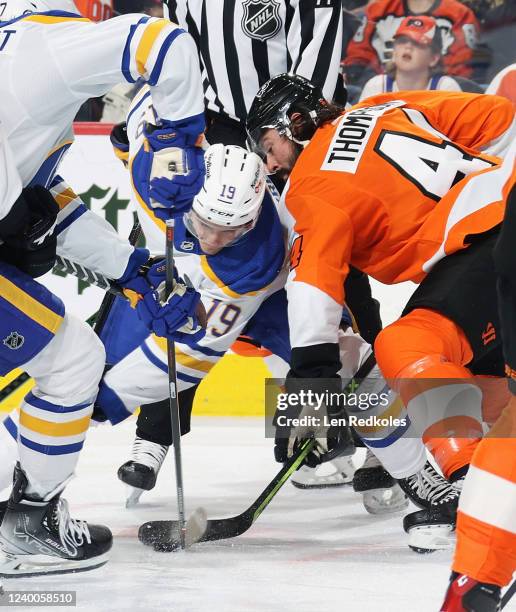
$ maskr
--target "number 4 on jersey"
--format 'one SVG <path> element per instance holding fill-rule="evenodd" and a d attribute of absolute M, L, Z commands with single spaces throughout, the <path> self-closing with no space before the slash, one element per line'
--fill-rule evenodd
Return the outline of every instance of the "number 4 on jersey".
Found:
<path fill-rule="evenodd" d="M 470 155 L 456 145 L 446 141 L 438 143 L 401 132 L 396 132 L 385 130 L 381 134 L 375 146 L 375 151 L 395 167 L 402 174 L 413 183 L 428 197 L 438 201 L 459 181 L 469 174 L 491 167 L 491 163 Z"/>

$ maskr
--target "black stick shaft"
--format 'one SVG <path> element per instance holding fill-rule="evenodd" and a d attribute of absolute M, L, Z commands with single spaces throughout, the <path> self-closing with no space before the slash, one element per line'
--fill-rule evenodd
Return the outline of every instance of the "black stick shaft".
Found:
<path fill-rule="evenodd" d="M 179 407 L 178 401 L 176 367 L 175 349 L 175 345 L 174 341 L 167 337 L 167 349 L 170 409 L 176 477 L 176 489 L 177 495 L 178 515 L 180 527 L 180 541 L 182 550 L 186 547 L 185 537 L 186 535 L 186 527 L 182 463 L 181 450 L 181 437 Z M 174 261 L 173 252 L 174 230 L 174 221 L 169 219 L 166 223 L 166 289 L 167 297 L 173 291 L 174 281 Z"/>
<path fill-rule="evenodd" d="M 504 609 L 508 604 L 516 592 L 516 580 L 514 580 L 505 593 L 502 599 L 501 604 L 501 608 L 499 609 Z"/>

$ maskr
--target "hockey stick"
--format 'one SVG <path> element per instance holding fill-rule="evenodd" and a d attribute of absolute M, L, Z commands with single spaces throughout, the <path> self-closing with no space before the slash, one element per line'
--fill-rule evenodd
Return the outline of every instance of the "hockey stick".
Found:
<path fill-rule="evenodd" d="M 113 282 L 101 274 L 93 271 L 80 264 L 74 262 L 66 258 L 57 255 L 53 270 L 59 272 L 63 272 L 74 275 L 79 279 L 91 285 L 112 293 L 119 295 L 123 295 L 121 289 Z"/>
<path fill-rule="evenodd" d="M 163 537 L 156 543 L 155 548 L 163 552 L 171 552 L 179 548 L 184 549 L 199 540 L 206 527 L 206 512 L 201 508 L 196 509 L 189 519 L 187 524 L 185 517 L 185 510 L 181 447 L 181 438 L 179 408 L 177 389 L 177 376 L 176 367 L 175 342 L 167 336 L 167 351 L 169 394 L 169 401 L 171 421 L 172 440 L 175 465 L 177 503 L 178 511 L 178 521 L 159 521 L 169 525 L 176 524 L 174 531 L 165 529 L 161 532 Z M 166 225 L 166 295 L 170 297 L 174 287 L 174 258 L 173 254 L 174 236 L 174 219 L 168 219 Z M 179 538 L 176 537 L 179 531 Z"/>
<path fill-rule="evenodd" d="M 284 465 L 252 505 L 239 515 L 223 519 L 208 519 L 204 533 L 196 540 L 199 542 L 219 540 L 236 537 L 247 531 L 255 522 L 277 493 L 301 464 L 314 447 L 315 439 L 307 439 Z M 161 542 L 170 538 L 170 534 L 179 534 L 180 525 L 178 521 L 150 521 L 141 526 L 138 533 L 138 537 L 143 544 L 154 547 L 156 551 L 161 549 Z"/>
<path fill-rule="evenodd" d="M 204 533 L 196 534 L 196 542 L 211 541 L 236 537 L 247 531 L 254 523 L 276 494 L 303 462 L 315 445 L 315 439 L 306 439 L 250 507 L 242 513 L 236 516 L 223 519 L 208 519 Z M 178 521 L 151 521 L 143 524 L 139 527 L 138 537 L 143 544 L 154 547 L 156 551 L 161 549 L 161 542 L 168 541 L 175 536 L 177 542 L 180 525 Z M 345 386 L 348 392 L 354 389 L 355 379 L 366 378 L 377 363 L 372 352 L 358 370 L 353 379 Z"/>
<path fill-rule="evenodd" d="M 94 332 L 100 337 L 104 326 L 107 320 L 110 311 L 118 294 L 108 291 L 105 295 L 99 308 L 94 325 Z M 133 246 L 135 246 L 141 234 L 141 226 L 137 218 L 136 218 L 128 238 L 128 242 Z"/>
<path fill-rule="evenodd" d="M 501 602 L 501 606 L 500 608 L 501 610 L 505 608 L 508 604 L 516 592 L 516 580 L 514 580 L 507 590 L 502 598 Z"/>

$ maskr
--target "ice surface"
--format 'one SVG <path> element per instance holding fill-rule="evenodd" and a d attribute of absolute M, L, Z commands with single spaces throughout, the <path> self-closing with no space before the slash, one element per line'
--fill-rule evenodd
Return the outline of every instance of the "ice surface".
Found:
<path fill-rule="evenodd" d="M 110 562 L 102 568 L 80 574 L 4 581 L 5 589 L 65 589 L 77 591 L 77 610 L 110 611 L 239 612 L 243 611 L 298 612 L 324 610 L 348 612 L 437 612 L 447 583 L 451 553 L 447 551 L 421 556 L 409 550 L 401 524 L 402 514 L 380 517 L 367 514 L 362 505 L 360 496 L 347 487 L 334 490 L 302 491 L 287 483 L 249 531 L 237 539 L 199 544 L 185 553 L 156 553 L 140 544 L 136 536 L 138 526 L 147 520 L 177 518 L 172 454 L 168 457 L 154 491 L 143 494 L 139 508 L 128 510 L 124 508 L 125 488 L 116 478 L 117 467 L 127 459 L 134 432 L 134 420 L 117 427 L 104 426 L 91 429 L 80 461 L 76 479 L 68 486 L 66 496 L 70 502 L 73 516 L 107 524 L 113 530 L 115 541 Z M 200 417 L 193 419 L 192 433 L 183 439 L 185 489 L 187 508 L 205 507 L 210 517 L 217 518 L 238 514 L 248 507 L 279 469 L 272 459 L 272 440 L 264 438 L 262 421 L 258 418 L 231 419 Z"/>

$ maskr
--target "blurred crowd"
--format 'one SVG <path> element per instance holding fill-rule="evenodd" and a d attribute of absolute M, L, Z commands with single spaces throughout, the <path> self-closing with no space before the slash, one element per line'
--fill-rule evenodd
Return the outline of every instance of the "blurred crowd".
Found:
<path fill-rule="evenodd" d="M 516 103 L 516 0 L 368 0 L 343 0 L 344 30 L 342 60 L 342 76 L 348 90 L 348 102 L 352 104 L 371 96 L 387 91 L 432 89 L 495 93 L 504 95 Z M 118 86 L 103 98 L 89 101 L 81 110 L 78 119 L 113 123 L 123 121 L 130 101 L 138 89 L 138 84 Z M 137 12 L 156 17 L 163 17 L 162 0 L 77 0 L 77 5 L 86 16 L 96 20 L 108 18 L 114 14 Z"/>

